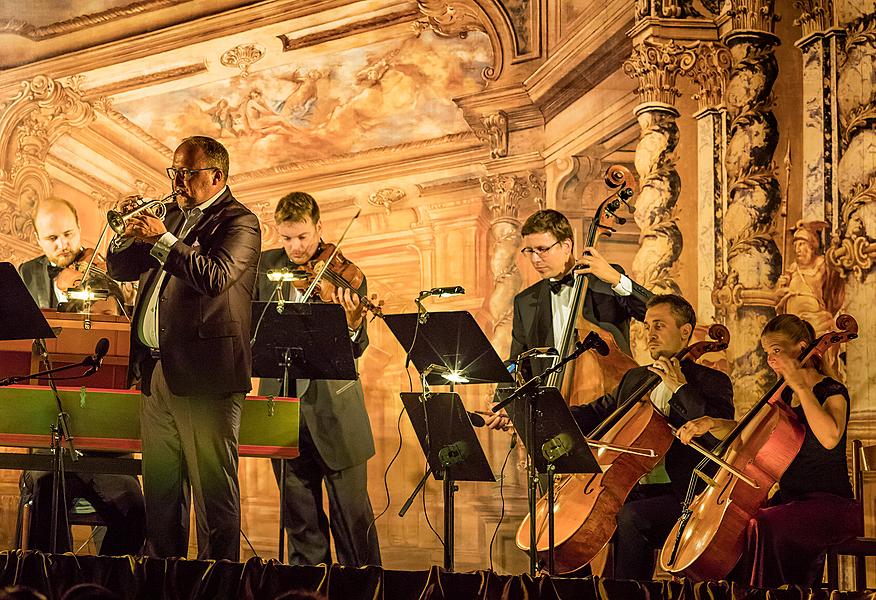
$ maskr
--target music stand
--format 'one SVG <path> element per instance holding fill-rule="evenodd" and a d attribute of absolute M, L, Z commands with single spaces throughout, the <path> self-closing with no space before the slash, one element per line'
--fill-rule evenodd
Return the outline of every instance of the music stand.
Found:
<path fill-rule="evenodd" d="M 536 514 L 535 498 L 539 473 L 547 475 L 548 563 L 549 574 L 554 575 L 554 474 L 602 473 L 601 469 L 559 390 L 553 387 L 540 386 L 534 388 L 506 406 L 506 411 L 524 443 L 534 470 L 530 479 L 531 487 L 529 496 L 530 524 L 530 556 L 537 555 Z"/>
<path fill-rule="evenodd" d="M 14 266 L 8 262 L 1 262 L 0 267 L 0 340 L 6 341 L 11 340 L 55 338 L 55 334 L 37 305 Z"/>
<path fill-rule="evenodd" d="M 280 395 L 289 395 L 289 382 L 299 379 L 324 380 L 358 380 L 351 341 L 343 309 L 340 305 L 327 303 L 283 303 L 282 310 L 278 310 L 278 302 L 252 301 L 252 322 L 255 327 L 252 340 L 252 370 L 255 377 L 281 379 Z M 280 460 L 280 514 L 278 559 L 282 562 L 284 554 L 285 536 L 285 493 L 286 461 Z"/>
<path fill-rule="evenodd" d="M 444 510 L 444 568 L 453 571 L 454 537 L 454 492 L 458 490 L 455 481 L 496 481 L 476 434 L 458 393 L 422 393 L 410 392 L 399 394 L 413 426 L 429 467 L 400 513 L 404 514 L 426 482 L 430 474 L 443 482 Z"/>
<path fill-rule="evenodd" d="M 428 320 L 422 322 L 417 313 L 387 314 L 384 319 L 390 330 L 409 355 L 411 360 L 424 380 L 424 385 L 450 385 L 452 394 L 453 384 L 498 383 L 513 383 L 513 378 L 472 316 L 468 311 L 430 312 Z M 472 428 L 466 412 L 464 420 L 457 416 L 458 410 L 464 410 L 457 394 L 458 407 L 439 394 L 429 394 L 427 406 L 435 398 L 438 407 L 433 418 L 433 408 L 418 412 L 423 418 L 422 423 L 409 412 L 415 430 L 432 425 L 433 421 L 456 422 L 459 429 Z M 455 484 L 453 479 L 460 479 L 457 466 L 449 470 L 450 477 L 444 477 L 444 501 L 445 523 L 444 567 L 452 571 L 454 543 L 453 518 Z M 432 471 L 443 472 L 440 462 L 434 465 L 428 451 L 436 442 L 417 433 Z M 400 513 L 401 517 L 428 478 L 428 470 Z M 467 444 L 474 440 L 478 453 L 483 454 L 472 430 Z M 444 442 L 451 445 L 463 438 L 447 438 Z M 495 481 L 490 472 L 488 479 L 473 480 Z M 462 435 L 461 431 L 454 430 L 447 433 Z M 474 446 L 467 446 L 468 451 L 475 453 Z M 445 446 L 437 445 L 439 450 Z"/>
<path fill-rule="evenodd" d="M 404 349 L 409 352 L 411 361 L 421 374 L 431 365 L 442 365 L 448 372 L 464 374 L 467 381 L 458 383 L 513 383 L 513 378 L 470 313 L 466 311 L 429 312 L 429 319 L 420 325 L 417 313 L 406 313 L 385 315 L 384 319 L 388 327 Z M 447 385 L 446 373 L 431 372 L 426 375 L 426 382 L 430 385 Z"/>

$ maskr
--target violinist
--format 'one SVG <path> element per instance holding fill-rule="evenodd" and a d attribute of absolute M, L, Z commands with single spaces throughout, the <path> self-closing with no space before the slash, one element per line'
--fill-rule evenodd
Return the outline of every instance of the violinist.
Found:
<path fill-rule="evenodd" d="M 863 527 L 860 508 L 853 499 L 846 456 L 847 428 L 850 412 L 850 402 L 847 388 L 834 378 L 827 365 L 816 356 L 807 365 L 801 365 L 796 359 L 815 338 L 815 332 L 809 323 L 792 314 L 782 314 L 768 322 L 761 335 L 761 344 L 771 369 L 788 384 L 782 395 L 806 430 L 802 447 L 779 481 L 779 489 L 749 523 L 745 552 L 729 578 L 756 587 L 777 587 L 786 583 L 812 587 L 820 582 L 824 563 L 824 552 L 827 547 L 861 534 Z M 686 423 L 679 431 L 680 439 L 686 443 L 693 437 L 707 433 L 723 439 L 732 431 L 736 424 L 733 420 L 704 416 Z"/>
<path fill-rule="evenodd" d="M 81 232 L 76 209 L 72 203 L 67 200 L 59 198 L 47 198 L 39 202 L 35 208 L 32 218 L 37 241 L 44 254 L 21 264 L 19 269 L 22 279 L 40 308 L 57 308 L 59 303 L 67 301 L 66 290 L 75 284 L 75 275 L 71 276 L 72 266 L 87 250 L 81 246 Z"/>
<path fill-rule="evenodd" d="M 76 308 L 75 302 L 68 302 L 65 294 L 68 284 L 57 285 L 57 281 L 74 275 L 70 267 L 84 251 L 80 244 L 80 231 L 76 209 L 69 201 L 57 198 L 42 200 L 37 206 L 33 218 L 38 244 L 46 254 L 21 264 L 20 272 L 27 287 L 37 304 L 44 308 L 59 308 L 59 302 L 71 312 Z M 107 525 L 107 531 L 101 543 L 99 553 L 106 555 L 139 554 L 145 537 L 145 511 L 142 491 L 138 480 L 135 476 L 107 474 L 69 473 L 65 476 L 65 509 L 71 508 L 76 498 L 85 498 Z M 51 535 L 52 473 L 40 471 L 24 471 L 20 479 L 20 507 L 30 503 L 29 546 L 33 549 L 49 551 Z M 117 284 L 103 275 L 95 285 L 116 295 L 113 302 L 122 298 Z M 70 551 L 70 536 L 67 529 L 57 535 L 58 552 Z M 107 303 L 107 310 L 117 311 L 117 307 Z"/>
<path fill-rule="evenodd" d="M 650 398 L 655 407 L 663 413 L 671 424 L 677 427 L 691 419 L 706 415 L 731 419 L 734 412 L 731 383 L 726 374 L 686 359 L 681 361 L 673 356 L 689 344 L 696 322 L 694 308 L 682 296 L 666 294 L 653 296 L 648 302 L 644 322 L 649 353 L 654 361 L 650 366 L 635 367 L 624 375 L 616 390 L 586 405 L 570 407 L 583 433 L 589 432 L 616 409 L 650 373 L 658 374 L 662 382 L 651 392 Z M 629 494 L 617 517 L 617 528 L 614 538 L 614 576 L 619 579 L 650 580 L 655 566 L 655 552 L 661 545 L 681 513 L 681 501 L 685 496 L 690 476 L 702 456 L 675 440 L 661 463 L 642 478 Z M 702 440 L 707 447 L 716 440 L 707 438 Z"/>
<path fill-rule="evenodd" d="M 286 462 L 286 482 L 280 482 L 280 462 L 275 460 L 274 467 L 279 485 L 286 485 L 285 519 L 290 564 L 331 564 L 329 529 L 333 537 L 338 563 L 349 566 L 380 565 L 381 561 L 376 529 L 372 527 L 373 513 L 367 490 L 367 460 L 376 453 L 361 381 L 297 380 L 296 389 L 285 392 L 300 397 L 299 456 Z M 329 258 L 323 243 L 319 207 L 314 197 L 302 192 L 292 192 L 278 202 L 274 215 L 282 247 L 262 252 L 260 262 L 255 300 L 277 300 L 276 293 L 284 293 L 284 300 L 295 302 L 303 293 L 286 282 L 279 288 L 267 279 L 267 271 L 285 268 L 302 271 L 312 278 L 315 274 L 314 258 Z M 361 298 L 365 296 L 367 285 L 363 276 L 362 283 L 355 291 L 338 286 L 329 294 L 322 294 L 322 299 L 343 306 L 355 358 L 360 357 L 369 343 Z M 262 380 L 259 393 L 278 393 L 280 382 Z M 323 483 L 328 493 L 329 515 L 323 512 Z"/>

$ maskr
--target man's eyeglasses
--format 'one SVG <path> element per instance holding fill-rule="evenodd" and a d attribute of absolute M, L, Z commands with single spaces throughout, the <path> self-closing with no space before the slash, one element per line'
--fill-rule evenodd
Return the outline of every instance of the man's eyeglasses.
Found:
<path fill-rule="evenodd" d="M 540 257 L 549 251 L 558 244 L 560 243 L 560 239 L 549 246 L 535 247 L 525 247 L 521 249 L 521 253 L 528 258 L 532 258 L 532 255 L 536 255 Z"/>
<path fill-rule="evenodd" d="M 185 168 L 179 169 L 172 167 L 166 169 L 167 176 L 172 180 L 176 180 L 178 176 L 182 177 L 183 181 L 187 181 L 196 173 L 202 171 L 219 169 L 216 167 L 210 167 L 195 169 L 187 169 Z"/>

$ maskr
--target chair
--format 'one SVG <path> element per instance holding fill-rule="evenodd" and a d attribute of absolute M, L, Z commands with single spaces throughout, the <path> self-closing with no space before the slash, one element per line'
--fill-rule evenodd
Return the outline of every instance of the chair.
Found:
<path fill-rule="evenodd" d="M 75 498 L 71 507 L 67 514 L 67 521 L 70 527 L 79 526 L 86 526 L 91 528 L 92 532 L 86 542 L 92 541 L 95 551 L 99 548 L 106 531 L 106 524 L 91 504 L 85 498 Z M 21 504 L 20 509 L 18 536 L 19 548 L 24 551 L 29 549 L 29 530 L 31 514 L 31 502 L 27 501 Z M 73 551 L 77 550 L 74 545 Z"/>
<path fill-rule="evenodd" d="M 838 589 L 839 556 L 854 556 L 855 568 L 855 583 L 856 591 L 862 591 L 867 589 L 866 572 L 866 556 L 876 556 L 876 537 L 867 537 L 861 536 L 840 544 L 829 547 L 827 551 L 826 558 L 828 577 L 828 589 L 833 590 Z M 852 447 L 852 481 L 855 498 L 859 503 L 863 513 L 864 487 L 864 473 L 871 471 L 876 471 L 876 445 L 864 446 L 860 440 L 853 440 Z"/>

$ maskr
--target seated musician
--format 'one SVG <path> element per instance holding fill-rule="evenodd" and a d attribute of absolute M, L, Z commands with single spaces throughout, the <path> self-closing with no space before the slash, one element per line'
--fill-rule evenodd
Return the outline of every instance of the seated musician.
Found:
<path fill-rule="evenodd" d="M 108 526 L 100 548 L 100 553 L 110 555 L 139 554 L 145 535 L 145 507 L 141 488 L 137 477 L 125 475 L 78 473 L 67 473 L 65 477 L 66 506 L 62 506 L 61 520 L 77 498 L 87 499 Z M 39 202 L 33 217 L 38 243 L 46 254 L 21 265 L 20 271 L 27 287 L 38 304 L 44 308 L 56 308 L 64 301 L 68 310 L 75 309 L 78 301 L 67 302 L 65 291 L 56 285 L 56 280 L 83 251 L 80 242 L 80 230 L 76 211 L 72 204 L 63 199 L 50 199 Z M 29 541 L 29 548 L 50 551 L 52 490 L 52 476 L 49 472 L 25 471 L 20 479 L 21 507 L 32 501 Z M 103 278 L 92 281 L 92 287 L 106 289 L 119 294 L 118 286 L 110 280 Z M 69 535 L 62 533 L 57 536 L 57 551 L 70 551 Z"/>
<path fill-rule="evenodd" d="M 756 587 L 776 587 L 786 584 L 812 586 L 820 582 L 824 563 L 824 552 L 827 547 L 862 534 L 861 508 L 853 501 L 846 456 L 847 448 L 846 430 L 850 413 L 850 402 L 847 388 L 832 377 L 826 364 L 817 358 L 803 366 L 795 359 L 816 338 L 812 326 L 795 315 L 783 313 L 768 322 L 761 335 L 761 343 L 769 365 L 788 384 L 782 395 L 806 429 L 802 447 L 779 481 L 779 489 L 749 524 L 746 548 L 738 565 L 729 578 Z M 686 423 L 678 432 L 683 442 L 707 432 L 719 438 L 726 437 L 736 424 L 733 420 L 704 416 Z"/>
<path fill-rule="evenodd" d="M 296 393 L 300 398 L 299 457 L 286 461 L 286 481 L 280 483 L 280 460 L 272 460 L 278 484 L 286 489 L 285 522 L 288 539 L 288 563 L 308 565 L 331 562 L 330 531 L 338 563 L 348 566 L 381 565 L 381 559 L 376 528 L 372 526 L 373 512 L 367 489 L 367 460 L 376 453 L 361 382 L 357 381 L 298 380 Z M 280 269 L 301 270 L 324 251 L 319 206 L 313 197 L 303 192 L 292 192 L 279 200 L 274 215 L 282 247 L 265 251 L 261 254 L 254 300 L 277 300 L 277 292 L 282 293 L 285 300 L 294 300 L 303 294 L 285 281 L 280 288 L 266 277 L 268 271 Z M 357 290 L 335 288 L 331 300 L 343 307 L 355 357 L 361 356 L 368 344 L 367 324 L 360 299 L 368 291 L 365 278 Z M 276 394 L 280 390 L 277 380 L 261 380 L 259 394 Z M 323 510 L 323 483 L 329 495 L 329 516 Z"/>
<path fill-rule="evenodd" d="M 633 368 L 624 375 L 616 390 L 586 405 L 570 407 L 582 432 L 586 435 L 615 410 L 651 372 L 661 377 L 661 383 L 651 392 L 650 400 L 676 428 L 689 420 L 704 416 L 733 418 L 732 384 L 726 374 L 688 360 L 679 360 L 673 356 L 689 344 L 696 322 L 695 310 L 683 297 L 667 294 L 653 296 L 648 302 L 644 321 L 649 353 L 654 361 L 651 365 Z M 655 565 L 655 551 L 660 548 L 681 513 L 681 502 L 685 497 L 692 472 L 702 456 L 675 439 L 664 459 L 633 488 L 617 516 L 617 528 L 614 538 L 614 576 L 619 579 L 651 580 Z M 716 440 L 704 439 L 706 445 Z"/>

